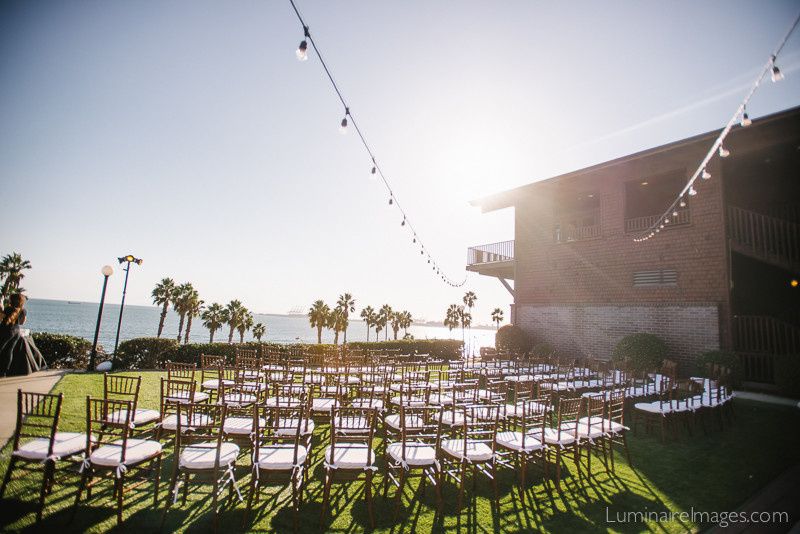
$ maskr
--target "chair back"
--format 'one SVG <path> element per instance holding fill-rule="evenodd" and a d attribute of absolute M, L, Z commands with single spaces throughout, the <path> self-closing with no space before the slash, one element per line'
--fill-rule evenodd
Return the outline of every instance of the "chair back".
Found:
<path fill-rule="evenodd" d="M 120 463 L 125 465 L 128 439 L 133 426 L 132 421 L 133 416 L 132 403 L 128 401 L 93 398 L 86 396 L 86 438 L 87 442 L 86 451 L 87 458 L 93 447 L 113 444 L 117 445 L 121 441 L 121 454 Z M 92 436 L 96 436 L 96 441 L 92 442 Z"/>
<path fill-rule="evenodd" d="M 135 376 L 112 375 L 104 372 L 104 393 L 103 398 L 107 399 L 124 400 L 128 400 L 132 402 L 134 413 L 137 407 L 139 394 L 141 383 L 141 376 Z"/>
<path fill-rule="evenodd" d="M 570 434 L 574 436 L 578 434 L 578 422 L 580 418 L 581 411 L 583 404 L 583 397 L 575 398 L 563 398 L 559 399 L 556 420 L 555 419 L 556 427 L 557 439 L 560 443 L 563 434 Z"/>
<path fill-rule="evenodd" d="M 63 399 L 63 394 L 51 394 L 27 392 L 17 389 L 17 414 L 13 445 L 14 450 L 18 449 L 22 440 L 38 438 L 47 438 L 49 442 L 47 456 L 52 456 L 55 437 L 59 421 Z"/>
<path fill-rule="evenodd" d="M 223 405 L 204 403 L 181 403 L 177 405 L 177 430 L 175 434 L 175 454 L 177 459 L 186 447 L 199 444 L 209 448 L 213 447 L 216 451 L 214 469 L 221 467 L 220 462 L 221 450 L 224 434 L 223 429 L 227 413 L 227 406 Z"/>
<path fill-rule="evenodd" d="M 539 443 L 544 443 L 545 428 L 552 408 L 549 396 L 524 400 L 519 404 L 521 415 L 519 419 L 520 428 L 522 436 L 522 450 L 526 450 L 526 441 L 534 440 Z"/>
<path fill-rule="evenodd" d="M 166 367 L 168 379 L 184 380 L 189 381 L 194 381 L 195 377 L 196 368 L 195 364 L 172 362 L 167 362 Z"/>

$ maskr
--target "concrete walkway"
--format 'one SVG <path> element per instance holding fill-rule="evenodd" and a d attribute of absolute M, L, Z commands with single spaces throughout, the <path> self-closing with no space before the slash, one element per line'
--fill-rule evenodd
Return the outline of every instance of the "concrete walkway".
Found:
<path fill-rule="evenodd" d="M 17 390 L 41 393 L 48 393 L 69 370 L 58 370 L 40 371 L 29 375 L 4 378 L 0 378 L 0 449 L 4 446 L 9 439 L 13 437 L 16 424 L 17 404 Z"/>

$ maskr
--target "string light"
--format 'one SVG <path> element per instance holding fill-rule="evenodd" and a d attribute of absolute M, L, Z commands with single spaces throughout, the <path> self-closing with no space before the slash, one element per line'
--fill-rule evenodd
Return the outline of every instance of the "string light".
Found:
<path fill-rule="evenodd" d="M 746 95 L 726 125 L 721 131 L 701 162 L 677 196 L 677 202 L 681 208 L 686 207 L 685 196 L 696 196 L 698 192 L 694 187 L 695 180 L 699 177 L 703 180 L 709 180 L 711 176 L 707 169 L 710 161 L 717 154 L 721 159 L 730 156 L 730 151 L 724 147 L 725 139 L 737 122 L 743 127 L 751 126 L 752 122 L 747 112 L 747 106 L 756 91 L 760 86 L 767 73 L 771 72 L 773 83 L 783 79 L 783 74 L 775 63 L 786 43 L 800 22 L 800 15 L 798 15 L 762 68 Z M 674 201 L 669 208 L 646 230 L 646 234 L 633 239 L 638 242 L 652 238 L 656 234 L 669 222 L 668 216 L 671 210 L 674 217 L 679 216 Z"/>
<path fill-rule="evenodd" d="M 389 182 L 380 165 L 376 160 L 375 156 L 361 129 L 353 116 L 342 93 L 310 32 L 297 7 L 294 0 L 289 0 L 297 18 L 303 27 L 304 38 L 296 52 L 298 59 L 302 61 L 307 60 L 309 44 L 318 57 L 325 73 L 345 110 L 345 114 L 340 124 L 340 130 L 343 134 L 347 132 L 348 126 L 352 126 L 373 163 L 370 174 L 370 178 L 380 178 L 389 194 L 388 203 L 395 206 L 403 216 L 401 226 L 406 227 L 410 230 L 413 236 L 412 242 L 416 244 L 418 236 L 411 221 L 407 219 L 405 211 L 395 197 Z M 442 278 L 449 286 L 460 287 L 466 284 L 466 277 L 460 282 L 455 282 L 443 275 Z M 425 254 L 424 244 L 420 251 L 420 256 Z M 438 272 L 435 261 L 432 268 Z M 428 263 L 431 263 L 430 255 Z"/>
<path fill-rule="evenodd" d="M 780 70 L 775 63 L 776 57 L 774 54 L 772 57 L 772 65 L 771 82 L 776 83 L 784 79 L 784 75 Z"/>

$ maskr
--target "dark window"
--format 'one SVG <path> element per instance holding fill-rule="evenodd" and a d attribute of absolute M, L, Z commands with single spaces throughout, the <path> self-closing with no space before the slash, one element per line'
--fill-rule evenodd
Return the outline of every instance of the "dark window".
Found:
<path fill-rule="evenodd" d="M 637 232 L 644 231 L 652 227 L 670 206 L 685 185 L 686 179 L 683 172 L 681 171 L 641 179 L 625 183 L 625 232 Z M 676 206 L 677 216 L 669 214 L 670 223 L 667 227 L 690 223 L 688 202 L 685 207 Z"/>
<path fill-rule="evenodd" d="M 554 212 L 554 240 L 557 244 L 599 237 L 600 233 L 600 205 L 598 193 L 593 192 L 562 194 L 558 198 Z"/>

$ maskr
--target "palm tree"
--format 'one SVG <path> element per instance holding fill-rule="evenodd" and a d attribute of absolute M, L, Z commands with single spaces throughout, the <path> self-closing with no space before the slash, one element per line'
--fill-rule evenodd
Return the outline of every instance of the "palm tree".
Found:
<path fill-rule="evenodd" d="M 465 328 L 471 328 L 472 316 L 470 312 L 465 311 L 463 307 L 460 307 L 460 314 L 459 318 L 462 331 L 462 342 L 466 341 L 465 340 Z"/>
<path fill-rule="evenodd" d="M 1 290 L 0 291 L 0 307 L 4 304 L 6 299 L 12 294 L 24 292 L 24 289 L 20 287 L 20 282 L 25 277 L 23 270 L 28 270 L 32 268 L 30 261 L 24 260 L 19 253 L 14 252 L 3 257 L 0 261 L 0 279 L 5 279 Z"/>
<path fill-rule="evenodd" d="M 215 333 L 221 326 L 227 322 L 227 316 L 225 308 L 224 309 L 220 303 L 212 303 L 202 312 L 201 317 L 204 326 L 210 330 L 210 338 L 209 343 L 213 343 Z"/>
<path fill-rule="evenodd" d="M 448 308 L 446 313 L 446 317 L 444 321 L 444 325 L 451 331 L 455 328 L 459 326 L 460 320 L 460 307 L 455 304 L 451 304 Z"/>
<path fill-rule="evenodd" d="M 238 322 L 237 329 L 240 336 L 240 343 L 244 343 L 244 336 L 246 332 L 250 330 L 253 326 L 254 322 L 254 318 L 251 312 L 245 308 L 242 308 L 242 312 L 240 321 Z"/>
<path fill-rule="evenodd" d="M 175 283 L 173 279 L 169 278 L 163 278 L 155 287 L 151 293 L 154 305 L 162 306 L 162 310 L 158 328 L 157 337 L 160 337 L 162 334 L 170 302 L 172 298 L 175 288 Z"/>
<path fill-rule="evenodd" d="M 328 313 L 327 322 L 327 327 L 334 331 L 334 344 L 338 346 L 339 333 L 345 331 L 348 325 L 348 320 L 343 309 L 336 307 Z"/>
<path fill-rule="evenodd" d="M 393 312 L 392 308 L 388 304 L 384 304 L 378 312 L 377 317 L 378 322 L 382 328 L 380 329 L 385 329 L 385 340 L 388 340 L 388 326 L 391 320 Z"/>
<path fill-rule="evenodd" d="M 376 315 L 376 322 L 374 323 L 375 327 L 376 335 L 376 341 L 379 341 L 379 333 L 383 330 L 383 326 L 381 324 L 380 320 L 379 320 Z"/>
<path fill-rule="evenodd" d="M 343 310 L 344 319 L 346 320 L 344 332 L 344 336 L 343 343 L 346 344 L 347 342 L 347 328 L 349 325 L 349 314 L 355 312 L 355 300 L 350 293 L 345 293 L 340 296 L 337 302 L 337 308 Z"/>
<path fill-rule="evenodd" d="M 241 322 L 246 311 L 240 300 L 233 300 L 226 306 L 227 318 L 226 322 L 229 326 L 228 344 L 233 343 L 233 336 L 234 332 Z"/>
<path fill-rule="evenodd" d="M 491 316 L 492 320 L 492 321 L 496 323 L 496 328 L 499 329 L 499 324 L 503 321 L 504 315 L 503 311 L 499 308 L 495 308 L 492 312 Z"/>
<path fill-rule="evenodd" d="M 401 317 L 400 326 L 404 331 L 405 337 L 409 336 L 408 335 L 408 329 L 413 325 L 413 319 L 411 314 L 407 311 L 403 311 L 399 313 Z"/>
<path fill-rule="evenodd" d="M 190 282 L 176 286 L 173 292 L 172 301 L 174 310 L 178 313 L 180 318 L 179 323 L 179 327 L 177 337 L 178 342 L 180 342 L 186 316 L 192 298 L 193 292 L 196 293 Z"/>
<path fill-rule="evenodd" d="M 469 309 L 470 314 L 471 310 L 474 305 L 477 298 L 476 294 L 472 291 L 467 291 L 462 300 L 465 306 Z"/>
<path fill-rule="evenodd" d="M 253 335 L 258 342 L 261 342 L 261 338 L 265 335 L 266 331 L 266 326 L 262 323 L 258 323 L 252 328 Z"/>
<path fill-rule="evenodd" d="M 371 326 L 375 325 L 376 315 L 374 310 L 370 305 L 361 310 L 360 316 L 364 321 L 367 327 L 367 341 L 369 341 L 369 335 Z"/>
<path fill-rule="evenodd" d="M 199 316 L 203 307 L 204 301 L 200 299 L 197 291 L 193 289 L 187 302 L 187 324 L 184 342 L 187 345 L 189 341 L 193 317 Z"/>
<path fill-rule="evenodd" d="M 327 326 L 328 316 L 330 313 L 330 307 L 321 300 L 317 300 L 312 305 L 307 314 L 311 327 L 316 327 L 317 329 L 318 344 L 321 344 L 321 339 L 322 329 Z"/>

